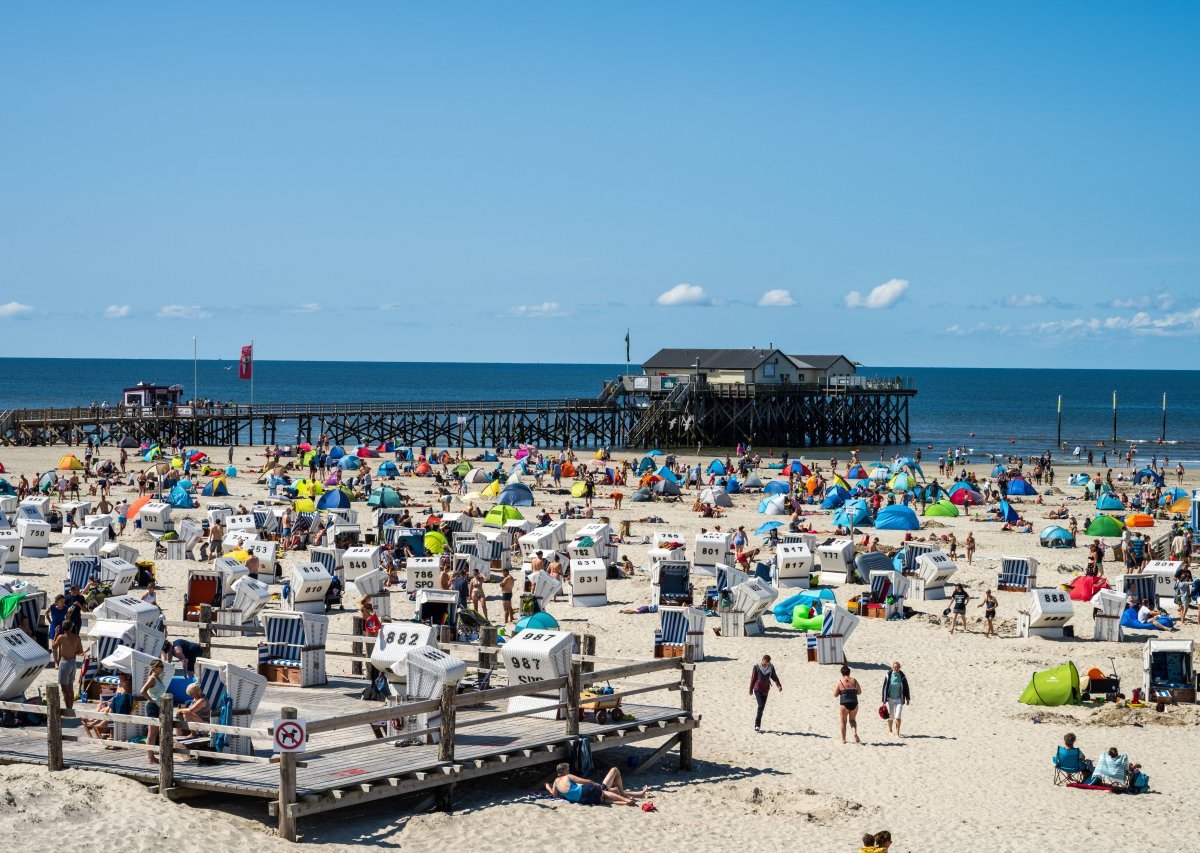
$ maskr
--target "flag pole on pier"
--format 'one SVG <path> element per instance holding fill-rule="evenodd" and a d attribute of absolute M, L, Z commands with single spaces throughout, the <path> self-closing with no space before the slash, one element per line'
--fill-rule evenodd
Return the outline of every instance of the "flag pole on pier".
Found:
<path fill-rule="evenodd" d="M 198 405 L 199 398 L 198 387 L 197 337 L 193 335 L 193 405 Z"/>
<path fill-rule="evenodd" d="M 627 328 L 625 339 L 625 345 L 626 357 L 625 362 L 626 366 L 625 373 L 627 375 L 629 374 L 630 358 L 630 330 Z"/>
<path fill-rule="evenodd" d="M 251 368 L 250 377 L 250 404 L 252 408 L 254 404 L 254 372 Z M 251 352 L 251 356 L 253 359 L 254 340 L 252 339 L 250 344 Z"/>

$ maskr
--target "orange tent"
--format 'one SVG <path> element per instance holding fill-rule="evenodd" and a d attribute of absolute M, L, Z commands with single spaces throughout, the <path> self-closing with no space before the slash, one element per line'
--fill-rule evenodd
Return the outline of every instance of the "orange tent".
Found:
<path fill-rule="evenodd" d="M 1191 498 L 1181 497 L 1174 501 L 1169 508 L 1170 513 L 1186 514 L 1190 512 L 1192 504 Z"/>
<path fill-rule="evenodd" d="M 575 467 L 571 462 L 567 461 L 562 465 L 562 476 L 569 477 L 573 477 L 577 476 L 577 471 Z"/>
<path fill-rule="evenodd" d="M 1150 515 L 1138 513 L 1129 515 L 1125 521 L 1126 527 L 1132 528 L 1145 527 L 1150 527 L 1154 526 L 1154 521 Z"/>
<path fill-rule="evenodd" d="M 136 516 L 142 507 L 151 500 L 151 496 L 146 495 L 136 498 L 130 505 L 127 515 L 127 520 L 132 521 Z"/>
<path fill-rule="evenodd" d="M 414 474 L 421 476 L 429 476 L 432 472 L 432 468 L 428 462 L 420 462 L 414 470 Z"/>

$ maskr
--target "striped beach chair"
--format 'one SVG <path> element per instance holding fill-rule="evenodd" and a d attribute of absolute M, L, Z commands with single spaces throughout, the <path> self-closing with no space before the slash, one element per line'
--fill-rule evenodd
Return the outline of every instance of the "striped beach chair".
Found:
<path fill-rule="evenodd" d="M 135 695 L 149 679 L 152 664 L 159 659 L 157 655 L 146 654 L 120 643 L 110 654 L 101 659 L 100 663 L 104 670 L 112 673 L 112 688 L 115 692 L 118 677 L 115 673 L 122 673 L 130 675 L 132 688 Z M 127 741 L 146 734 L 146 726 L 137 724 L 113 721 L 112 726 L 114 740 Z M 133 715 L 146 715 L 148 703 L 135 700 Z M 108 679 L 109 675 L 103 675 L 101 679 Z"/>
<path fill-rule="evenodd" d="M 1002 591 L 1028 591 L 1036 585 L 1036 576 L 1037 562 L 1030 558 L 1006 556 L 1002 558 L 1001 566 L 998 573 L 997 588 Z"/>
<path fill-rule="evenodd" d="M 308 550 L 310 559 L 324 567 L 327 572 L 333 577 L 337 577 L 342 575 L 342 569 L 341 556 L 337 548 L 313 548 Z"/>
<path fill-rule="evenodd" d="M 265 536 L 269 536 L 278 532 L 279 528 L 279 519 L 272 510 L 259 508 L 252 511 L 255 528 L 259 533 Z"/>
<path fill-rule="evenodd" d="M 265 678 L 254 671 L 225 662 L 206 658 L 198 658 L 196 662 L 196 679 L 212 711 L 212 718 L 224 724 L 249 727 L 266 690 L 267 682 Z M 251 737 L 238 735 L 218 735 L 211 738 L 213 750 L 240 755 L 252 755 L 254 750 Z"/>
<path fill-rule="evenodd" d="M 659 607 L 660 627 L 664 649 L 678 650 L 677 655 L 682 656 L 682 648 L 686 645 L 691 645 L 694 651 L 695 660 L 703 660 L 704 619 L 705 615 L 703 611 L 696 608 L 686 607 Z M 673 656 L 676 652 L 670 651 L 667 656 Z"/>
<path fill-rule="evenodd" d="M 100 576 L 101 562 L 98 556 L 73 557 L 68 563 L 68 573 L 63 583 L 63 590 L 64 594 L 68 593 L 72 585 L 77 585 L 82 591 L 93 578 L 99 580 Z"/>
<path fill-rule="evenodd" d="M 264 612 L 260 616 L 264 632 L 264 641 L 258 645 L 258 673 L 266 678 L 269 683 L 305 687 L 323 684 L 327 681 L 325 644 L 328 628 L 328 619 L 323 615 L 306 613 Z"/>
<path fill-rule="evenodd" d="M 822 628 L 816 636 L 816 661 L 821 664 L 841 664 L 846 662 L 844 647 L 845 642 L 857 627 L 860 618 L 834 603 L 834 605 L 823 608 Z"/>

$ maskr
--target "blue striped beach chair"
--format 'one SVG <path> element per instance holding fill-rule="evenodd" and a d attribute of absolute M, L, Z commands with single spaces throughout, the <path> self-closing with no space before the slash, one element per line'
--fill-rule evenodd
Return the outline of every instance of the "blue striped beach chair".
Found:
<path fill-rule="evenodd" d="M 682 656 L 682 646 L 689 645 L 693 647 L 695 660 L 703 660 L 704 611 L 689 607 L 660 607 L 659 612 L 663 647 L 678 647 Z"/>
<path fill-rule="evenodd" d="M 265 640 L 258 645 L 258 673 L 266 678 L 269 683 L 305 687 L 323 684 L 327 681 L 325 639 L 327 635 L 328 619 L 324 615 L 304 613 L 264 612 L 261 617 Z"/>
<path fill-rule="evenodd" d="M 997 580 L 997 588 L 1002 591 L 1027 591 L 1033 587 L 1036 579 L 1036 563 L 1027 558 L 1019 557 L 1003 557 Z"/>
<path fill-rule="evenodd" d="M 225 662 L 200 657 L 196 662 L 196 677 L 202 693 L 209 702 L 213 719 L 228 720 L 228 725 L 249 727 L 266 690 L 267 683 L 264 677 L 248 669 Z M 213 750 L 239 755 L 250 755 L 254 753 L 251 737 L 239 735 L 218 735 L 211 738 Z"/>
<path fill-rule="evenodd" d="M 63 593 L 68 593 L 72 585 L 77 585 L 82 591 L 93 578 L 99 580 L 101 563 L 98 556 L 73 557 L 68 564 L 68 573 L 63 583 Z"/>

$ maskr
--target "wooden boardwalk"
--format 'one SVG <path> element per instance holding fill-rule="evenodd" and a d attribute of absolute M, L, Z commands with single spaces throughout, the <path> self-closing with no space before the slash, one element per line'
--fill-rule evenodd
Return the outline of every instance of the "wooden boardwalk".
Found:
<path fill-rule="evenodd" d="M 46 726 L 0 730 L 0 764 L 37 764 L 53 770 L 69 767 L 116 774 L 148 784 L 164 796 L 177 799 L 198 791 L 265 799 L 283 837 L 296 840 L 296 819 L 322 812 L 424 791 L 435 793 L 442 807 L 450 807 L 454 784 L 568 759 L 574 740 L 587 737 L 594 752 L 652 740 L 664 741 L 641 768 L 649 767 L 677 746 L 681 768 L 690 768 L 692 731 L 700 724 L 691 707 L 693 666 L 690 657 L 632 663 L 576 654 L 568 677 L 460 694 L 448 686 L 441 698 L 393 707 L 357 699 L 364 682 L 339 678 L 320 688 L 269 687 L 250 727 L 208 726 L 210 730 L 252 737 L 255 755 L 242 757 L 208 753 L 204 764 L 177 751 L 159 766 L 151 762 L 149 746 L 86 739 L 79 719 L 51 714 Z M 378 740 L 369 723 L 434 711 L 441 712 L 440 742 L 401 743 L 398 736 Z M 615 682 L 625 719 L 599 723 L 590 715 L 581 720 L 579 691 L 593 683 Z M 271 754 L 274 719 L 293 715 L 308 721 L 309 737 L 306 752 L 290 757 Z M 533 696 L 546 697 L 561 719 L 547 719 L 533 710 L 508 711 L 508 699 Z M 680 693 L 679 706 L 631 703 L 624 698 L 663 691 Z M 658 673 L 672 673 L 671 681 L 648 684 L 643 678 Z M 0 703 L 8 709 L 34 711 L 41 706 Z M 96 718 L 95 705 L 82 704 L 75 711 Z M 494 649 L 481 650 L 485 663 Z M 587 670 L 603 664 L 607 670 Z"/>

